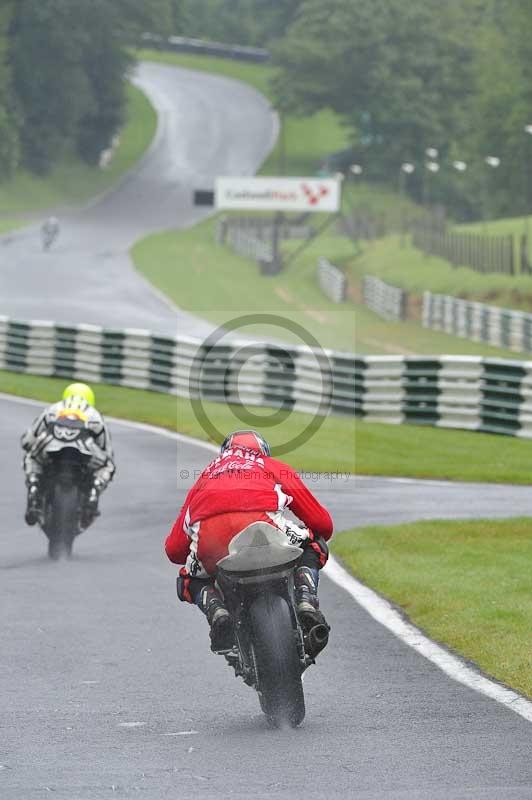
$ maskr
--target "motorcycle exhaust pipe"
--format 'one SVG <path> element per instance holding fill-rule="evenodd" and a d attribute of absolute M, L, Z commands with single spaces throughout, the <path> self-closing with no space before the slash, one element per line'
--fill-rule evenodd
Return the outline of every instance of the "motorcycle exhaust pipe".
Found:
<path fill-rule="evenodd" d="M 317 624 L 309 632 L 308 637 L 309 647 L 313 655 L 316 655 L 324 649 L 328 642 L 329 634 L 329 627 L 324 624 Z"/>

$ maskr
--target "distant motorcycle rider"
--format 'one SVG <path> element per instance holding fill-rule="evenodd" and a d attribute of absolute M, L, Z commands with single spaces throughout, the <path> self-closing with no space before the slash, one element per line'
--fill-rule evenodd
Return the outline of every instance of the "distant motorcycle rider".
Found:
<path fill-rule="evenodd" d="M 60 229 L 59 220 L 54 216 L 49 216 L 44 222 L 41 228 L 41 235 L 44 250 L 48 250 L 59 235 Z"/>
<path fill-rule="evenodd" d="M 23 464 L 28 492 L 25 520 L 29 526 L 37 524 L 42 499 L 41 484 L 47 461 L 47 448 L 53 439 L 52 426 L 58 420 L 69 417 L 82 420 L 92 435 L 87 441 L 90 454 L 89 468 L 91 475 L 91 483 L 87 488 L 85 505 L 82 512 L 82 525 L 87 528 L 98 514 L 98 501 L 101 494 L 113 478 L 115 467 L 110 434 L 102 416 L 96 409 L 94 391 L 84 383 L 73 383 L 65 388 L 62 400 L 46 408 L 35 420 L 22 437 L 21 442 L 25 454 Z"/>
<path fill-rule="evenodd" d="M 189 492 L 180 513 L 165 543 L 166 554 L 172 562 L 183 565 L 177 580 L 177 592 L 180 600 L 196 604 L 205 614 L 210 625 L 211 649 L 215 651 L 229 649 L 233 642 L 232 620 L 214 578 L 217 562 L 227 554 L 230 541 L 247 526 L 258 521 L 264 521 L 279 528 L 287 537 L 290 543 L 303 548 L 303 554 L 295 573 L 295 593 L 298 615 L 305 631 L 319 624 L 327 624 L 320 610 L 317 592 L 320 570 L 326 563 L 328 556 L 327 540 L 331 537 L 333 529 L 332 519 L 290 466 L 271 457 L 270 447 L 259 433 L 248 429 L 231 433 L 222 444 L 220 455 L 209 464 Z M 305 524 L 303 528 L 285 515 L 289 509 Z"/>

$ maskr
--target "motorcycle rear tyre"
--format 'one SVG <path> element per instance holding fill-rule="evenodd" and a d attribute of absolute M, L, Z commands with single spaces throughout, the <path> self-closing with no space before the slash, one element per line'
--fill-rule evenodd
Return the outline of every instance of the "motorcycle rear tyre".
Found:
<path fill-rule="evenodd" d="M 52 501 L 50 530 L 48 548 L 48 554 L 51 560 L 58 560 L 63 556 L 70 557 L 72 553 L 72 547 L 73 541 L 79 529 L 80 493 L 77 486 L 57 484 L 54 488 Z"/>
<path fill-rule="evenodd" d="M 303 721 L 305 714 L 305 703 L 301 676 L 302 672 L 290 610 L 285 599 L 278 595 L 262 595 L 254 601 L 249 611 L 258 683 L 260 705 L 272 727 L 280 727 L 284 722 L 296 728 Z"/>

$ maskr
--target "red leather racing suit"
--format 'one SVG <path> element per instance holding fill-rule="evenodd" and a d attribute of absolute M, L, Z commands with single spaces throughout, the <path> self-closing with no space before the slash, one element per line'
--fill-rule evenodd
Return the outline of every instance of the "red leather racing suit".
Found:
<path fill-rule="evenodd" d="M 250 524 L 257 521 L 265 521 L 275 525 L 285 532 L 291 543 L 315 549 L 322 567 L 327 561 L 326 547 L 320 547 L 318 539 L 329 540 L 334 526 L 330 515 L 312 494 L 292 468 L 282 462 L 254 451 L 238 447 L 227 450 L 208 465 L 189 492 L 180 513 L 165 544 L 166 555 L 174 563 L 185 565 L 179 573 L 184 578 L 206 578 L 214 574 L 217 562 L 228 553 L 228 546 L 232 538 Z M 307 527 L 301 527 L 284 515 L 289 508 Z"/>

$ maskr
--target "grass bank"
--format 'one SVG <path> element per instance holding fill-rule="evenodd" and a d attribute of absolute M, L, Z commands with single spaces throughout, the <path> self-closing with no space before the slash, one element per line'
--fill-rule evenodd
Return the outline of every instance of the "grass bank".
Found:
<path fill-rule="evenodd" d="M 532 519 L 514 519 L 506 521 L 435 521 L 389 527 L 370 527 L 339 535 L 334 539 L 333 550 L 356 576 L 401 607 L 412 621 L 435 639 L 473 661 L 485 672 L 528 696 L 532 696 L 532 649 L 530 645 L 530 633 L 532 629 Z"/>
<path fill-rule="evenodd" d="M 228 247 L 217 245 L 214 240 L 215 220 L 210 220 L 187 231 L 157 234 L 141 241 L 133 249 L 132 253 L 136 268 L 180 307 L 210 321 L 221 324 L 240 315 L 254 313 L 271 313 L 294 321 L 313 334 L 322 346 L 351 351 L 354 349 L 355 316 L 352 308 L 338 306 L 325 298 L 317 287 L 315 276 L 318 255 L 327 252 L 331 258 L 345 259 L 352 251 L 351 242 L 341 237 L 329 237 L 314 243 L 305 254 L 275 278 L 260 276 L 257 264 L 236 254 Z M 302 343 L 283 329 L 279 331 L 271 327 L 255 326 L 246 332 Z"/>
<path fill-rule="evenodd" d="M 466 267 L 455 267 L 449 262 L 437 257 L 428 256 L 411 246 L 409 241 L 402 243 L 400 237 L 395 235 L 373 242 L 363 242 L 362 247 L 362 254 L 347 261 L 345 266 L 350 275 L 359 281 L 366 274 L 372 274 L 394 285 L 399 286 L 411 292 L 420 294 L 425 290 L 469 299 L 509 308 L 527 310 L 532 310 L 532 281 L 530 276 L 509 276 L 497 274 L 480 274 Z"/>
<path fill-rule="evenodd" d="M 490 235 L 509 235 L 520 236 L 528 230 L 529 236 L 532 232 L 532 217 L 515 217 L 513 218 L 505 218 L 494 220 L 488 220 L 485 222 L 479 222 L 457 225 L 456 230 L 460 232 L 472 233 Z"/>
<path fill-rule="evenodd" d="M 357 421 L 355 426 L 356 458 L 356 471 L 360 474 L 423 478 L 520 484 L 529 485 L 531 480 L 530 471 L 531 443 L 527 440 L 507 436 L 412 425 L 390 425 Z"/>
<path fill-rule="evenodd" d="M 0 219 L 0 235 L 24 226 L 25 222 L 20 219 Z"/>
<path fill-rule="evenodd" d="M 369 423 L 352 419 L 326 418 L 322 427 L 302 446 L 283 458 L 298 468 L 307 470 L 348 472 L 361 474 L 525 484 L 530 484 L 530 442 L 510 437 L 446 430 L 410 425 L 394 426 Z M 210 439 L 198 422 L 189 401 L 162 394 L 98 384 L 95 388 L 99 408 L 104 414 L 156 425 L 204 440 Z M 0 371 L 0 391 L 51 403 L 59 397 L 66 381 Z M 288 440 L 307 426 L 311 418 L 307 414 L 293 413 L 286 421 L 271 430 L 265 426 L 261 429 L 274 445 Z M 209 418 L 222 433 L 243 425 L 230 408 L 220 404 L 206 403 L 205 407 Z"/>
<path fill-rule="evenodd" d="M 148 147 L 155 133 L 157 121 L 156 114 L 145 95 L 131 85 L 127 86 L 127 122 L 120 134 L 120 144 L 109 167 L 104 170 L 89 166 L 78 159 L 68 158 L 54 168 L 50 175 L 41 178 L 21 170 L 9 181 L 0 184 L 0 215 L 8 215 L 10 219 L 19 215 L 31 215 L 47 209 L 82 204 L 113 186 L 141 157 Z"/>
<path fill-rule="evenodd" d="M 273 313 L 295 321 L 315 336 L 323 347 L 369 354 L 461 354 L 508 357 L 517 357 L 509 351 L 478 344 L 437 332 L 422 329 L 418 323 L 389 323 L 364 307 L 349 303 L 338 305 L 328 300 L 317 287 L 316 274 L 318 258 L 325 255 L 334 263 L 349 263 L 353 256 L 354 246 L 350 240 L 340 235 L 323 235 L 281 273 L 274 277 L 261 276 L 256 263 L 235 254 L 229 247 L 217 245 L 214 240 L 215 220 L 212 219 L 187 231 L 157 234 L 144 239 L 133 248 L 132 255 L 137 269 L 181 308 L 220 325 L 239 315 L 253 313 Z M 287 341 L 301 342 L 283 330 L 255 326 L 245 332 L 271 336 Z M 288 254 L 301 243 L 291 243 L 284 246 Z"/>

